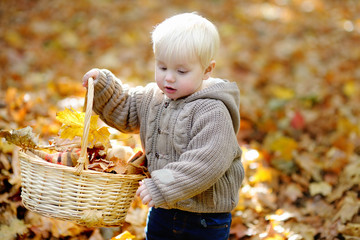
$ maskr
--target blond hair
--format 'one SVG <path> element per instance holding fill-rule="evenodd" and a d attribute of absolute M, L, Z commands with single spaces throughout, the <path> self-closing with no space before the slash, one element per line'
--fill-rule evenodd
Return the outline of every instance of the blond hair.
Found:
<path fill-rule="evenodd" d="M 155 28 L 152 34 L 153 49 L 155 56 L 161 56 L 168 59 L 171 58 L 177 58 L 188 59 L 192 57 L 197 57 L 203 67 L 206 68 L 214 58 L 219 47 L 220 40 L 217 28 L 207 19 L 195 13 L 184 13 L 173 16 L 167 19 L 155 27 Z"/>

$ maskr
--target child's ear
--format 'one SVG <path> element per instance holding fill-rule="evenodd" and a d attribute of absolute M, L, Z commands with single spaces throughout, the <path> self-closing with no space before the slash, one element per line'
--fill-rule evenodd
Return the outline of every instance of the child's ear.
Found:
<path fill-rule="evenodd" d="M 212 60 L 207 68 L 205 69 L 204 76 L 203 80 L 207 80 L 211 75 L 211 74 L 214 69 L 216 64 L 215 60 Z"/>

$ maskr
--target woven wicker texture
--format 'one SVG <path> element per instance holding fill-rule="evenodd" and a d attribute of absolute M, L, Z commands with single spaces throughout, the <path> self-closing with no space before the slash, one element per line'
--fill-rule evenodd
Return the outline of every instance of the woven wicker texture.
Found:
<path fill-rule="evenodd" d="M 28 209 L 44 216 L 62 220 L 73 221 L 77 223 L 91 227 L 107 227 L 118 226 L 122 224 L 139 185 L 138 182 L 145 177 L 142 175 L 128 175 L 104 173 L 91 170 L 83 170 L 87 168 L 86 151 L 81 153 L 79 164 L 82 169 L 55 164 L 33 157 L 25 152 L 19 152 L 20 159 L 22 190 L 21 195 L 24 206 Z M 92 110 L 92 98 L 88 98 L 92 92 L 88 93 L 87 115 L 90 106 Z M 89 129 L 84 126 L 84 135 L 87 139 Z M 82 141 L 85 147 L 88 141 Z M 85 123 L 90 118 L 85 117 Z"/>

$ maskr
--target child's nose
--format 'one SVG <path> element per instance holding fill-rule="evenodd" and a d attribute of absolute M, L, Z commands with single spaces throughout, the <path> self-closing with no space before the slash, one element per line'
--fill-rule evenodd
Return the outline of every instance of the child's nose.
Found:
<path fill-rule="evenodd" d="M 168 71 L 166 74 L 165 79 L 167 82 L 175 82 L 175 78 L 173 73 L 170 72 L 172 71 Z"/>

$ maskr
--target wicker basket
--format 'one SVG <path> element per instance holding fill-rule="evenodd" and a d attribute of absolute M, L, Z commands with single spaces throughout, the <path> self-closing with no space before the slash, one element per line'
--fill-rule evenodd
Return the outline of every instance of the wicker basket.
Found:
<path fill-rule="evenodd" d="M 124 221 L 139 184 L 137 183 L 145 177 L 142 175 L 131 175 L 113 174 L 88 170 L 87 169 L 88 162 L 86 150 L 90 119 L 92 111 L 93 95 L 93 80 L 89 79 L 87 97 L 84 131 L 80 156 L 77 167 L 71 167 L 50 163 L 34 157 L 24 152 L 20 152 L 21 179 L 22 189 L 21 195 L 24 206 L 28 209 L 41 215 L 62 220 L 71 221 L 91 227 L 109 227 L 121 225 Z"/>

